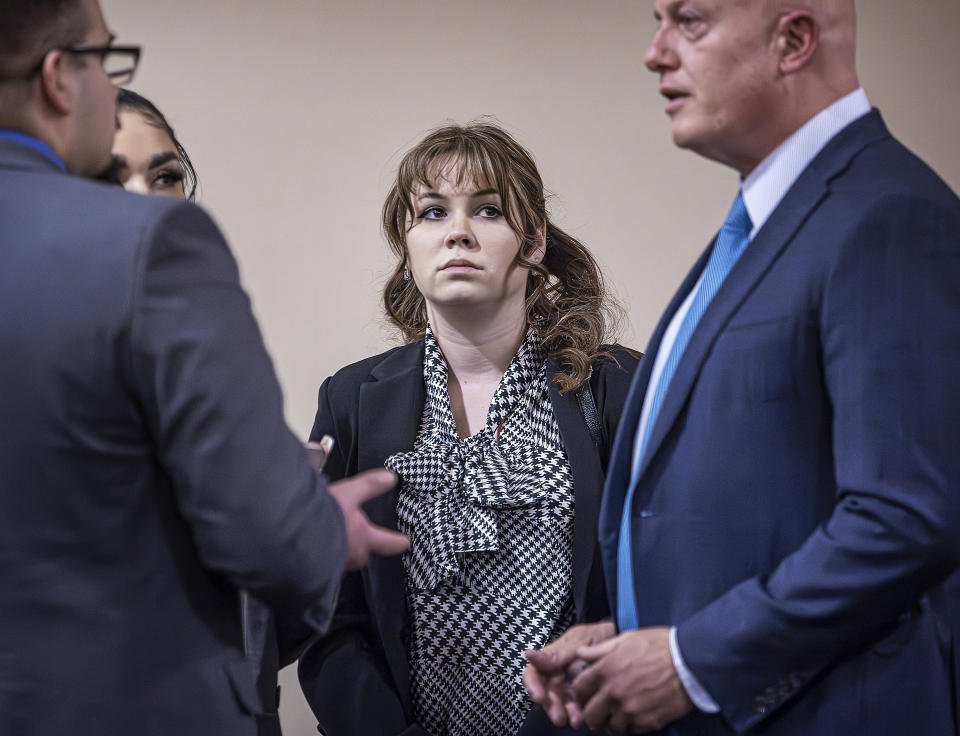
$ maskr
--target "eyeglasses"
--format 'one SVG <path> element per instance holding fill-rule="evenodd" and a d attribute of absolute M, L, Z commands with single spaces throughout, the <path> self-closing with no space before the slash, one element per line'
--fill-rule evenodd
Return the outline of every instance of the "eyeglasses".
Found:
<path fill-rule="evenodd" d="M 132 79 L 137 68 L 141 51 L 141 46 L 69 47 L 60 50 L 75 55 L 92 55 L 99 56 L 101 64 L 106 74 L 116 86 L 128 84 Z"/>
<path fill-rule="evenodd" d="M 137 68 L 141 51 L 141 46 L 108 46 L 89 46 L 57 47 L 60 51 L 73 55 L 91 55 L 98 56 L 104 71 L 116 87 L 127 84 L 131 81 Z M 41 71 L 46 55 L 45 53 L 43 58 L 32 68 L 26 78 L 30 79 Z"/>

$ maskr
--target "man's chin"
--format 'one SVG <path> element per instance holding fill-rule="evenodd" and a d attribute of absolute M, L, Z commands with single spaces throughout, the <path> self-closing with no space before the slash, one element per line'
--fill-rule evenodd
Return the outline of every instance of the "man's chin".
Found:
<path fill-rule="evenodd" d="M 691 131 L 688 126 L 684 126 L 680 121 L 673 119 L 671 127 L 671 134 L 673 142 L 677 147 L 696 151 L 696 145 L 697 137 L 694 131 Z"/>

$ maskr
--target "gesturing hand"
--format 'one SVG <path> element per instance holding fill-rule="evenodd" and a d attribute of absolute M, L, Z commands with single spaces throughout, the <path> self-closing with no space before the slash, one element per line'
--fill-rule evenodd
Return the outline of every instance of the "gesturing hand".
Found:
<path fill-rule="evenodd" d="M 584 722 L 593 730 L 606 729 L 614 733 L 631 732 L 639 733 L 658 730 L 692 710 L 693 706 L 674 668 L 669 647 L 669 627 L 655 627 L 625 632 L 596 644 L 580 648 L 575 654 L 589 664 L 571 683 L 572 692 L 581 705 L 583 721 L 572 721 L 571 726 L 580 727 Z"/>
<path fill-rule="evenodd" d="M 523 683 L 532 700 L 541 705 L 549 718 L 558 727 L 566 726 L 575 718 L 582 720 L 582 715 L 570 689 L 569 684 L 586 663 L 576 657 L 578 650 L 586 646 L 600 642 L 614 635 L 616 629 L 611 621 L 590 624 L 583 624 L 572 627 L 555 640 L 539 650 L 528 650 L 525 654 L 529 662 L 523 673 Z"/>
<path fill-rule="evenodd" d="M 409 543 L 407 537 L 399 533 L 371 523 L 361 507 L 364 502 L 391 489 L 396 484 L 396 476 L 391 472 L 384 469 L 375 469 L 364 472 L 343 480 L 330 484 L 329 491 L 340 506 L 346 526 L 348 549 L 346 570 L 355 570 L 366 564 L 371 554 L 388 555 L 400 554 L 408 549 Z"/>

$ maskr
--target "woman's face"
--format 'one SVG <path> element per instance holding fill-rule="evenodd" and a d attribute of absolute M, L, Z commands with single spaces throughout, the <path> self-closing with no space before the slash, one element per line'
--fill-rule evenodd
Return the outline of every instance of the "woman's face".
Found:
<path fill-rule="evenodd" d="M 114 139 L 113 152 L 117 175 L 122 185 L 126 190 L 143 194 L 152 194 L 184 198 L 184 170 L 179 160 L 174 143 L 164 130 L 151 124 L 143 115 L 134 111 L 121 111 L 118 116 L 120 126 Z"/>
<path fill-rule="evenodd" d="M 430 187 L 421 187 L 412 194 L 413 216 L 406 234 L 409 269 L 417 287 L 431 309 L 492 306 L 500 308 L 515 303 L 522 314 L 528 270 L 517 265 L 516 257 L 520 248 L 520 239 L 504 217 L 501 196 L 497 191 L 466 184 L 459 186 L 455 183 L 456 176 L 448 174 Z M 539 260 L 536 254 L 531 260 Z"/>

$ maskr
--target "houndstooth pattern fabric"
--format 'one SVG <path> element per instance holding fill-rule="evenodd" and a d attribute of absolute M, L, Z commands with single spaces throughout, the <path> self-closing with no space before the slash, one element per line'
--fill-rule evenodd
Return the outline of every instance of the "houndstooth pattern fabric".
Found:
<path fill-rule="evenodd" d="M 547 391 L 545 356 L 535 331 L 529 331 L 494 395 L 484 428 L 471 438 L 459 439 L 449 402 L 446 364 L 430 330 L 425 339 L 424 376 L 427 400 L 414 450 L 391 456 L 385 464 L 402 477 L 397 507 L 400 529 L 411 537 L 411 550 L 405 557 L 411 627 L 409 650 L 412 695 L 418 723 L 433 736 L 490 736 L 516 733 L 531 705 L 520 681 L 525 649 L 541 647 L 573 623 L 572 586 L 572 554 L 574 502 L 572 476 Z"/>

